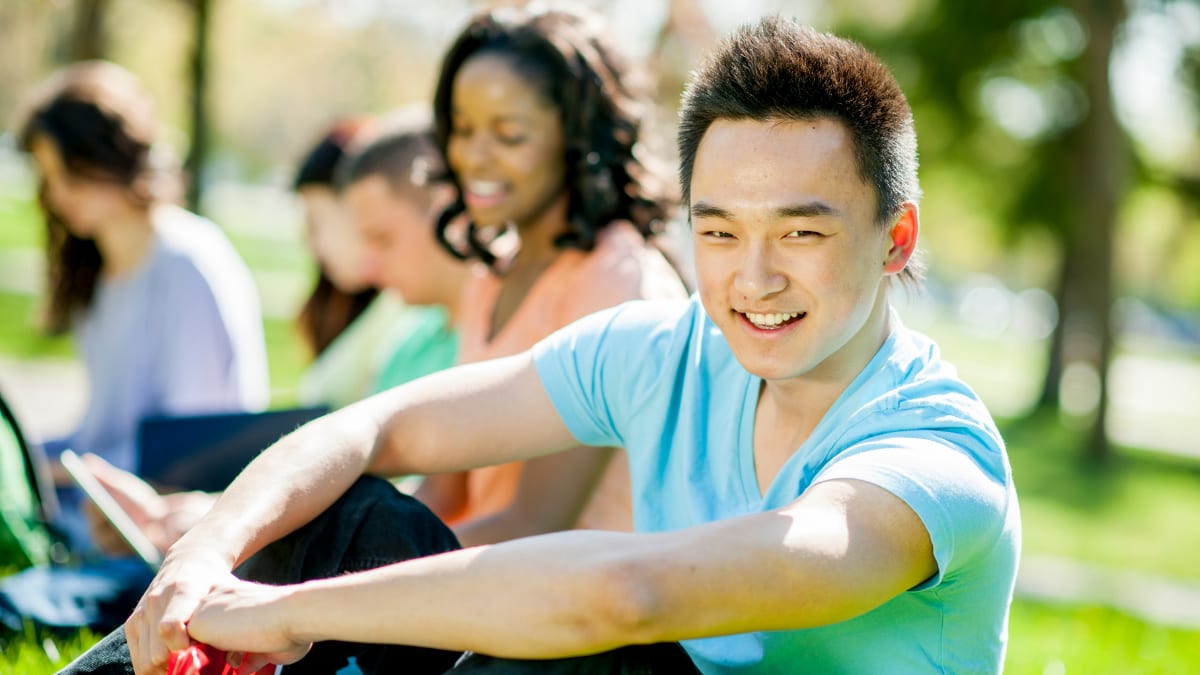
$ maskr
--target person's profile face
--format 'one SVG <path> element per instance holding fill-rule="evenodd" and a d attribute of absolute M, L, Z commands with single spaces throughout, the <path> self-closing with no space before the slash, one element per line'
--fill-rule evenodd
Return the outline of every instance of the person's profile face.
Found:
<path fill-rule="evenodd" d="M 331 188 L 322 186 L 308 185 L 300 188 L 297 193 L 304 207 L 308 246 L 325 274 L 336 288 L 345 293 L 358 293 L 372 284 L 363 270 L 364 247 L 361 236 L 350 217 L 349 211 Z"/>
<path fill-rule="evenodd" d="M 121 208 L 127 207 L 129 200 L 127 188 L 117 182 L 96 177 L 81 176 L 69 169 L 56 143 L 47 136 L 38 134 L 33 137 L 30 144 L 30 153 L 43 186 L 44 196 L 47 204 L 75 236 L 87 239 L 93 238 Z"/>
<path fill-rule="evenodd" d="M 716 120 L 706 132 L 697 148 L 691 184 L 691 215 L 699 293 L 707 313 L 723 333 L 736 357 L 747 370 L 765 379 L 776 380 L 818 373 L 835 377 L 853 376 L 878 348 L 877 338 L 864 329 L 870 318 L 887 309 L 884 297 L 884 262 L 891 245 L 890 232 L 875 221 L 876 197 L 873 187 L 860 177 L 849 132 L 841 122 L 826 118 L 801 121 Z"/>
<path fill-rule="evenodd" d="M 376 286 L 398 292 L 407 303 L 425 305 L 440 302 L 442 293 L 431 285 L 441 282 L 442 275 L 438 274 L 438 266 L 447 265 L 450 257 L 435 240 L 433 214 L 414 199 L 415 192 L 423 188 L 410 187 L 406 190 L 395 190 L 383 176 L 373 175 L 354 182 L 345 190 L 345 199 L 365 245 L 363 270 Z"/>
<path fill-rule="evenodd" d="M 508 57 L 492 53 L 482 53 L 469 58 L 458 71 L 452 84 L 450 132 L 447 147 L 447 161 L 458 178 L 467 210 L 474 223 L 483 226 L 500 226 L 511 223 L 520 228 L 535 224 L 566 194 L 564 142 L 560 111 L 544 99 L 536 88 L 514 69 Z"/>

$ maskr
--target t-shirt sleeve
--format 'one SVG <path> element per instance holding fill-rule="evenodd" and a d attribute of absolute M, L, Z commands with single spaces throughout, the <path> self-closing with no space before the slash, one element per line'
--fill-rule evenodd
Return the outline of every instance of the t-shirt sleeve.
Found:
<path fill-rule="evenodd" d="M 590 315 L 558 331 L 536 344 L 532 350 L 536 368 L 550 398 L 561 418 L 582 445 L 626 447 L 623 431 L 646 397 L 655 391 L 665 372 L 666 357 L 678 335 L 669 320 L 664 321 L 663 305 L 645 302 L 633 302 Z"/>
<path fill-rule="evenodd" d="M 860 442 L 843 452 L 818 475 L 815 482 L 836 479 L 856 479 L 879 486 L 903 500 L 920 518 L 929 534 L 939 572 L 916 589 L 930 588 L 941 582 L 944 575 L 991 548 L 1005 525 L 1009 495 L 1003 475 L 998 475 L 973 459 L 986 450 L 974 436 L 940 431 L 928 431 L 891 435 Z"/>

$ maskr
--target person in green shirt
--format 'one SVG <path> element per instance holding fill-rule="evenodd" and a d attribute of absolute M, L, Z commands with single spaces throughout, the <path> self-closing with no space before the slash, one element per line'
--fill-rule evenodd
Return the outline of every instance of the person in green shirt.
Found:
<path fill-rule="evenodd" d="M 403 109 L 384 119 L 380 126 L 338 169 L 338 181 L 343 199 L 364 241 L 363 271 L 368 279 L 386 293 L 398 294 L 407 305 L 405 314 L 392 326 L 392 332 L 403 336 L 375 375 L 371 393 L 382 391 L 455 364 L 459 345 L 455 329 L 466 266 L 440 246 L 433 235 L 433 223 L 455 197 L 455 189 L 441 178 L 447 173 L 439 150 L 434 143 L 429 111 L 416 107 Z"/>
<path fill-rule="evenodd" d="M 450 366 L 456 358 L 457 343 L 440 302 L 457 299 L 459 285 L 439 259 L 422 257 L 406 247 L 382 252 L 368 242 L 357 226 L 360 219 L 350 211 L 338 183 L 346 164 L 354 164 L 352 182 L 378 180 L 390 188 L 374 206 L 386 209 L 371 217 L 384 234 L 407 235 L 406 228 L 421 227 L 430 230 L 433 216 L 422 211 L 440 206 L 433 189 L 412 185 L 403 163 L 415 160 L 436 161 L 436 149 L 423 148 L 421 138 L 410 134 L 387 134 L 375 144 L 377 121 L 367 118 L 350 118 L 337 123 L 308 153 L 297 172 L 294 188 L 304 207 L 308 244 L 318 264 L 318 278 L 296 321 L 301 335 L 315 358 L 296 386 L 296 400 L 300 405 L 339 408 L 382 390 Z M 437 281 L 421 286 L 396 282 L 395 275 L 378 273 L 394 267 L 413 268 L 437 277 Z M 405 301 L 410 295 L 422 300 L 413 304 Z M 431 294 L 432 283 L 445 284 Z M 365 154 L 360 160 L 353 155 L 360 150 Z"/>

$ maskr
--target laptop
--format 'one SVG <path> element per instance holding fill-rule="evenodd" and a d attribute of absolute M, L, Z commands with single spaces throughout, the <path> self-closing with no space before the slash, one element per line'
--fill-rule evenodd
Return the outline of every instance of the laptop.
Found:
<path fill-rule="evenodd" d="M 305 423 L 328 412 L 327 406 L 277 409 L 265 411 L 178 416 L 150 417 L 141 422 L 138 434 L 139 460 L 135 473 L 162 489 L 199 490 L 212 492 L 224 490 L 249 462 L 268 446 Z"/>

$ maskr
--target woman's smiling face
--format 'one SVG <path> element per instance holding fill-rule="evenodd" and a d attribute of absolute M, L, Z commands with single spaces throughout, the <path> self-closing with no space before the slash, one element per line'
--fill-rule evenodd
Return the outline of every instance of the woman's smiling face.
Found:
<path fill-rule="evenodd" d="M 557 202 L 565 198 L 566 183 L 564 135 L 561 112 L 524 76 L 514 66 L 513 57 L 493 52 L 484 52 L 468 58 L 455 76 L 451 96 L 451 120 L 446 159 L 459 182 L 465 205 L 473 221 L 480 225 L 504 225 L 510 223 L 522 228 L 539 222 Z"/>

